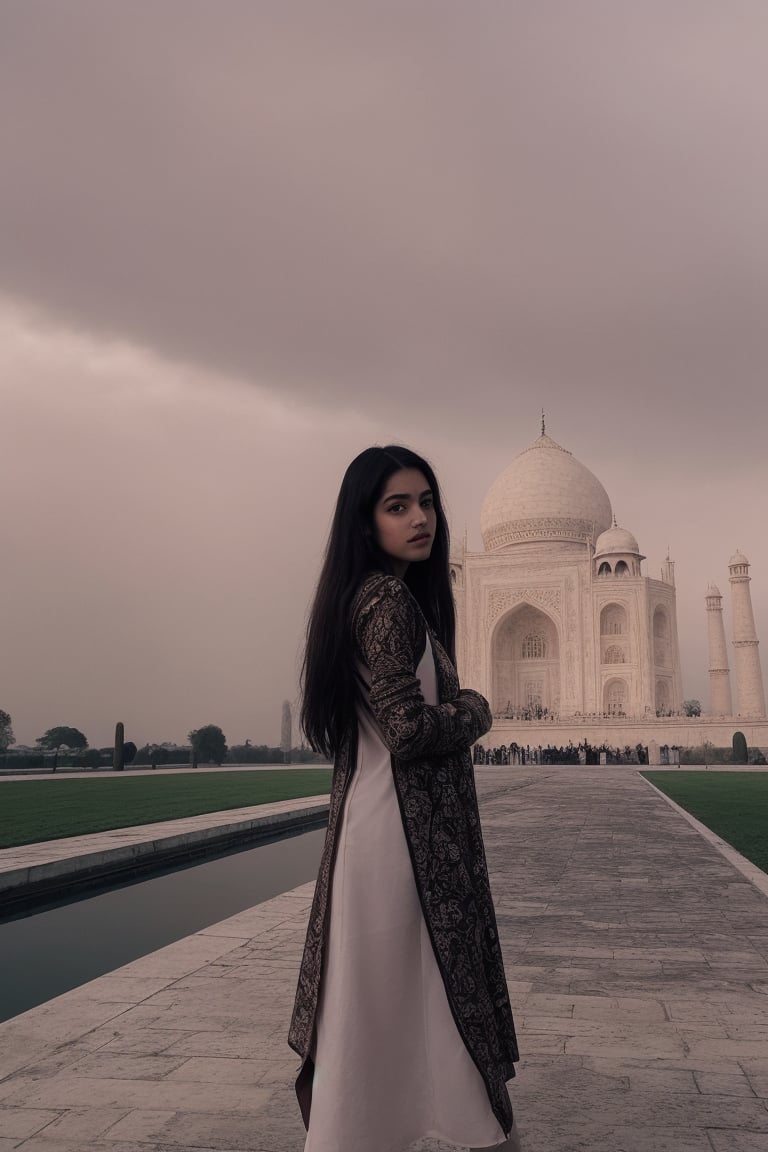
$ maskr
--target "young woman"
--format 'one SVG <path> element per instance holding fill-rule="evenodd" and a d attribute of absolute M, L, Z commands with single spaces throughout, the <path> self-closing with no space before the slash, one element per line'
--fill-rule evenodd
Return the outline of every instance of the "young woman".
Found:
<path fill-rule="evenodd" d="M 369 448 L 352 461 L 343 479 L 308 628 L 302 678 L 302 727 L 311 746 L 334 760 L 328 828 L 310 916 L 288 1041 L 302 1059 L 295 1087 L 307 1133 L 305 1152 L 398 1152 L 428 1136 L 468 1148 L 520 1148 L 506 1084 L 519 1057 L 489 883 L 470 754 L 471 745 L 492 726 L 487 701 L 477 692 L 460 688 L 454 664 L 455 619 L 449 572 L 449 535 L 436 478 L 428 462 L 406 448 Z"/>

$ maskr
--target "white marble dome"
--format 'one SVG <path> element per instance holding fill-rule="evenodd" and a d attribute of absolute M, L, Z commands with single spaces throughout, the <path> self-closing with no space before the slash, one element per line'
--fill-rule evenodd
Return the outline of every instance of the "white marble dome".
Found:
<path fill-rule="evenodd" d="M 611 554 L 625 554 L 640 555 L 638 542 L 632 533 L 620 527 L 614 525 L 599 536 L 596 542 L 595 551 L 595 558 Z"/>
<path fill-rule="evenodd" d="M 611 527 L 612 511 L 607 493 L 597 478 L 569 452 L 543 433 L 532 445 L 517 456 L 492 484 L 483 502 L 480 520 L 481 533 L 486 551 L 505 550 L 514 545 L 545 541 L 593 541 Z"/>
<path fill-rule="evenodd" d="M 729 567 L 740 565 L 749 565 L 748 559 L 738 549 L 729 561 Z"/>

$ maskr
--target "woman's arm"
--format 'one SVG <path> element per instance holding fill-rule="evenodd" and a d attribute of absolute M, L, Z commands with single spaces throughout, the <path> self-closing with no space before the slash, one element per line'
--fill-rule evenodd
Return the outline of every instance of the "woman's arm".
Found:
<path fill-rule="evenodd" d="M 358 613 L 354 628 L 356 643 L 371 675 L 370 705 L 389 750 L 398 757 L 411 759 L 423 753 L 431 755 L 467 748 L 491 727 L 492 720 L 487 702 L 479 693 L 465 689 L 451 702 L 432 706 L 425 702 L 419 680 L 415 673 L 418 657 L 417 648 L 424 626 L 419 618 L 418 609 L 406 587 L 393 576 L 382 580 L 369 600 Z"/>

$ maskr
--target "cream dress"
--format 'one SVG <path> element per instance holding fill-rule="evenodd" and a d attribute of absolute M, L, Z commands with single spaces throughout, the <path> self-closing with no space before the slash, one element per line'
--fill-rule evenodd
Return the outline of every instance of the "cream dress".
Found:
<path fill-rule="evenodd" d="M 330 893 L 329 928 L 312 1050 L 315 1067 L 310 1120 L 304 1152 L 400 1152 L 421 1138 L 430 1137 L 468 1148 L 483 1148 L 504 1142 L 504 1133 L 491 1108 L 484 1081 L 461 1039 L 452 1015 L 419 900 L 395 789 L 389 751 L 371 714 L 360 710 L 357 764 L 344 802 Z M 432 649 L 427 635 L 427 647 L 416 671 L 426 703 L 438 703 Z M 360 674 L 369 682 L 367 669 L 359 665 Z"/>

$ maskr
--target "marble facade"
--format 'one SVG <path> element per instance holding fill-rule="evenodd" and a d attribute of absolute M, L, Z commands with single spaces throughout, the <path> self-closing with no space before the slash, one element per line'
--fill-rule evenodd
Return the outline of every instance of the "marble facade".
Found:
<path fill-rule="evenodd" d="M 544 432 L 513 460 L 490 487 L 483 503 L 480 522 L 484 551 L 471 552 L 465 543 L 452 551 L 451 571 L 457 614 L 457 656 L 462 683 L 478 690 L 491 701 L 495 726 L 483 743 L 501 743 L 522 724 L 543 729 L 536 743 L 548 743 L 544 733 L 557 731 L 578 741 L 591 729 L 616 732 L 610 743 L 622 744 L 621 732 L 657 727 L 681 712 L 683 699 L 678 638 L 674 563 L 668 556 L 657 579 L 642 572 L 643 555 L 633 534 L 616 523 L 607 492 L 594 474 Z M 755 661 L 756 643 L 750 642 L 745 658 Z M 714 715 L 722 715 L 723 692 Z"/>

